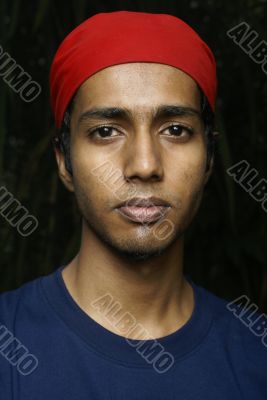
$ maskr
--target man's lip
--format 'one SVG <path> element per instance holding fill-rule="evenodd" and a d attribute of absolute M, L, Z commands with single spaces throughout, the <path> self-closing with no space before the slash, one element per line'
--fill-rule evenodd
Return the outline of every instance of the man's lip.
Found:
<path fill-rule="evenodd" d="M 121 203 L 116 207 L 118 208 L 125 207 L 129 207 L 133 206 L 138 207 L 150 207 L 159 206 L 170 207 L 171 205 L 166 201 L 160 198 L 153 196 L 149 197 L 135 197 Z"/>
<path fill-rule="evenodd" d="M 133 221 L 141 223 L 145 223 L 158 221 L 159 219 L 163 217 L 170 207 L 168 206 L 151 206 L 147 207 L 133 206 L 124 206 L 117 208 L 118 212 L 124 216 L 125 217 Z"/>

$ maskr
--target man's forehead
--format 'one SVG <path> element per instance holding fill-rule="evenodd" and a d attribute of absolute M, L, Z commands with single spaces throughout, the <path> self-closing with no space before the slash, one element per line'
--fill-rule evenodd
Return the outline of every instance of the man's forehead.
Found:
<path fill-rule="evenodd" d="M 163 73 L 167 74 L 173 73 L 179 75 L 185 75 L 189 76 L 187 73 L 175 66 L 168 65 L 161 62 L 132 61 L 133 62 L 124 62 L 118 63 L 114 65 L 104 67 L 95 73 L 88 78 L 92 78 L 96 76 L 101 76 L 104 74 L 109 74 L 116 73 L 120 74 L 124 73 L 128 74 L 133 73 L 146 73 L 150 74 L 157 73 Z"/>
<path fill-rule="evenodd" d="M 136 82 L 132 79 L 138 79 L 143 80 L 143 83 L 148 85 L 153 81 L 162 85 L 167 84 L 167 83 L 172 85 L 176 83 L 180 84 L 185 83 L 193 86 L 197 86 L 196 82 L 190 75 L 178 68 L 160 63 L 152 62 L 132 62 L 130 63 L 124 63 L 118 64 L 104 68 L 87 78 L 80 86 L 80 88 L 97 84 L 103 85 L 109 83 L 114 83 L 118 88 L 121 84 L 125 83 L 130 86 L 134 86 Z"/>
<path fill-rule="evenodd" d="M 144 63 L 140 66 L 141 63 L 132 63 L 113 66 L 102 70 L 85 80 L 77 91 L 75 98 L 76 103 L 81 107 L 98 106 L 125 108 L 136 114 L 153 113 L 157 112 L 157 108 L 163 104 L 178 104 L 187 107 L 199 107 L 200 91 L 195 81 L 188 75 L 182 71 L 170 66 L 153 63 Z M 139 80 L 139 68 L 143 68 L 144 74 Z"/>

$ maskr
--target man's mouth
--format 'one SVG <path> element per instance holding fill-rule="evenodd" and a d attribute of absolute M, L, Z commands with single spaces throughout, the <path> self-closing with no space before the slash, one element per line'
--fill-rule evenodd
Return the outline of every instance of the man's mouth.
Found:
<path fill-rule="evenodd" d="M 125 217 L 133 221 L 142 223 L 159 221 L 158 220 L 163 217 L 170 208 L 171 207 L 163 206 L 152 206 L 148 207 L 132 206 L 125 206 L 117 208 L 118 212 L 124 216 Z"/>

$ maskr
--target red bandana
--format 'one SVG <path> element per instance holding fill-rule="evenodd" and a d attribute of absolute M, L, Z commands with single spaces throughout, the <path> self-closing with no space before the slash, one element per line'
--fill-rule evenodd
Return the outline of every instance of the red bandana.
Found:
<path fill-rule="evenodd" d="M 217 82 L 216 75 L 216 63 L 213 53 L 207 45 L 190 26 L 178 18 L 171 15 L 124 11 L 115 11 L 117 12 L 99 13 L 89 18 L 73 30 L 62 42 L 56 53 L 51 67 L 50 80 L 51 101 L 57 128 L 61 126 L 64 113 L 72 97 L 83 82 L 96 72 L 113 65 L 134 62 L 150 62 L 166 64 L 178 68 L 193 78 L 198 84 L 205 94 L 214 112 Z"/>

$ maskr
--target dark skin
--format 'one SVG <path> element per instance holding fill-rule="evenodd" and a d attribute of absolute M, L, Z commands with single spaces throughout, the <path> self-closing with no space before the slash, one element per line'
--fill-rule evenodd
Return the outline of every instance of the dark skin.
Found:
<path fill-rule="evenodd" d="M 183 326 L 191 316 L 194 306 L 193 290 L 183 274 L 184 233 L 198 210 L 204 189 L 212 171 L 213 158 L 209 170 L 205 172 L 206 160 L 206 150 L 203 122 L 200 115 L 200 92 L 194 80 L 182 71 L 170 66 L 154 63 L 130 63 L 110 67 L 96 73 L 83 83 L 77 92 L 71 117 L 71 156 L 73 176 L 66 171 L 63 154 L 55 148 L 60 178 L 68 189 L 74 192 L 82 215 L 82 232 L 79 252 L 63 271 L 62 275 L 69 292 L 81 309 L 102 326 L 116 334 L 121 335 L 105 318 L 93 308 L 91 303 L 108 292 L 120 304 L 123 312 L 129 312 L 149 332 L 150 338 L 159 338 L 175 331 Z M 155 235 L 156 225 L 132 222 L 120 215 L 115 208 L 123 199 L 117 195 L 121 189 L 124 195 L 123 201 L 135 196 L 147 197 L 153 195 L 169 202 L 171 206 L 165 216 L 173 227 L 163 240 Z M 97 176 L 93 171 L 107 161 L 116 171 L 117 180 L 106 186 L 100 179 L 104 173 L 99 168 Z M 106 116 L 98 112 L 92 116 L 88 111 L 115 107 L 127 112 Z M 166 106 L 176 106 L 177 116 L 166 112 Z M 111 127 L 98 130 L 103 124 Z"/>

